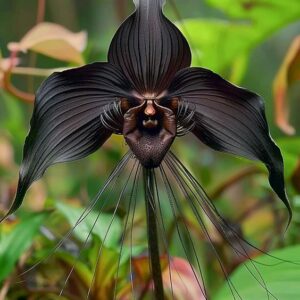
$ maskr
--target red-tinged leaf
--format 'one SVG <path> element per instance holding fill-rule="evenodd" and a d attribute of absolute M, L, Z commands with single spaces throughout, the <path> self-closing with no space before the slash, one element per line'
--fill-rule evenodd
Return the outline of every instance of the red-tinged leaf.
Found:
<path fill-rule="evenodd" d="M 276 123 L 280 129 L 284 132 L 289 135 L 295 134 L 295 130 L 293 126 L 289 123 L 289 111 L 287 94 L 288 88 L 293 82 L 300 79 L 300 35 L 294 39 L 289 48 L 281 66 L 275 78 L 273 85 L 273 90 L 275 102 Z"/>
<path fill-rule="evenodd" d="M 205 300 L 206 299 L 203 284 L 200 277 L 196 273 L 195 269 L 192 269 L 191 265 L 185 260 L 181 258 L 176 257 L 171 260 L 170 266 L 165 268 L 163 272 L 163 277 L 164 287 L 167 292 L 168 297 L 172 300 L 173 294 L 175 299 Z"/>
<path fill-rule="evenodd" d="M 195 269 L 193 269 L 187 260 L 177 257 L 169 258 L 166 256 L 162 256 L 161 261 L 162 275 L 165 295 L 165 299 L 173 299 L 178 300 L 182 299 L 199 300 L 205 300 L 204 291 L 203 284 Z M 147 293 L 147 295 L 153 292 L 154 285 L 151 276 L 149 266 L 149 258 L 146 256 L 141 256 L 132 260 L 134 276 L 133 275 L 134 281 L 133 285 L 137 295 L 141 295 Z M 122 300 L 131 299 L 132 295 L 131 284 L 124 288 L 123 293 L 119 294 Z"/>
<path fill-rule="evenodd" d="M 87 37 L 86 32 L 82 31 L 78 33 L 74 33 L 70 31 L 62 26 L 54 23 L 43 22 L 38 24 L 25 34 L 25 36 L 18 42 L 13 42 L 8 44 L 9 51 L 16 52 L 21 51 L 26 52 L 30 50 L 37 52 L 56 59 L 79 64 L 83 64 L 84 62 L 81 53 L 86 47 Z"/>

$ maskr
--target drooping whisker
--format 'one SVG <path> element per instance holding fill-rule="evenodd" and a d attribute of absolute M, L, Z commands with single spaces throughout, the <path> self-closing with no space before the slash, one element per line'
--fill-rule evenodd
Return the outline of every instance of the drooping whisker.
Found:
<path fill-rule="evenodd" d="M 228 272 L 216 247 L 215 246 L 213 241 L 206 226 L 202 216 L 201 217 L 201 212 L 198 211 L 197 208 L 193 202 L 192 198 L 187 190 L 189 190 L 190 189 L 184 180 L 186 178 L 180 177 L 182 176 L 177 175 L 176 180 L 179 184 L 179 189 L 181 189 L 184 195 L 184 197 L 190 207 L 190 208 L 196 219 L 201 228 L 205 238 L 206 238 L 209 243 L 212 250 L 218 262 L 222 272 L 228 284 L 228 286 L 232 295 L 235 300 L 237 295 L 238 299 L 242 299 L 237 290 L 230 279 L 229 276 Z M 168 162 L 167 163 L 169 168 L 174 172 L 179 172 Z"/>
<path fill-rule="evenodd" d="M 185 197 L 198 222 L 203 224 L 201 226 L 204 233 L 214 249 L 213 242 L 210 237 L 203 220 L 201 213 L 205 213 L 207 217 L 227 243 L 233 250 L 236 255 L 248 260 L 250 264 L 251 268 L 246 264 L 245 266 L 251 275 L 260 285 L 266 292 L 269 300 L 270 295 L 272 298 L 277 299 L 268 289 L 262 276 L 256 265 L 257 262 L 251 258 L 247 246 L 251 246 L 254 250 L 258 247 L 254 247 L 238 234 L 235 229 L 226 222 L 220 215 L 215 207 L 196 180 L 178 160 L 174 154 L 170 153 L 165 161 L 168 166 L 172 171 L 173 174 L 177 174 L 176 177 L 182 179 L 177 181 L 180 186 L 183 182 L 183 185 Z M 233 291 L 237 292 L 237 290 L 229 280 L 227 272 L 221 260 L 217 257 L 220 265 L 233 295 Z M 214 251 L 218 257 L 217 251 Z M 200 207 L 201 211 L 198 211 Z M 234 242 L 232 239 L 234 236 Z"/>
<path fill-rule="evenodd" d="M 132 214 L 130 225 L 130 251 L 129 264 L 130 280 L 131 286 L 131 290 L 132 296 L 134 300 L 136 299 L 134 289 L 134 281 L 132 265 L 132 259 L 133 255 L 132 251 L 133 243 L 133 227 L 135 216 L 136 209 L 137 203 L 137 194 L 139 181 L 137 181 L 136 188 L 134 192 L 133 193 L 133 198 L 134 200 Z"/>
<path fill-rule="evenodd" d="M 160 166 L 160 173 L 156 172 L 156 169 L 153 174 L 154 182 L 153 198 L 149 199 L 151 208 L 155 211 L 155 217 L 158 228 L 159 236 L 162 242 L 164 250 L 167 256 L 168 269 L 169 273 L 169 279 L 172 299 L 175 299 L 172 276 L 172 270 L 174 269 L 175 273 L 179 278 L 182 284 L 186 291 L 188 291 L 186 284 L 182 278 L 181 274 L 179 272 L 177 267 L 174 263 L 172 258 L 169 252 L 170 246 L 167 240 L 166 227 L 164 221 L 164 215 L 163 210 L 161 206 L 161 198 L 162 190 L 158 183 L 164 183 L 164 179 L 162 177 L 162 172 L 161 170 L 162 166 Z M 165 257 L 162 253 L 161 258 Z M 164 292 L 166 293 L 166 288 L 164 288 Z M 166 284 L 165 280 L 164 278 L 164 284 Z M 160 175 L 160 177 L 157 176 Z M 167 195 L 167 190 L 166 193 Z"/>
<path fill-rule="evenodd" d="M 268 300 L 270 295 L 275 299 L 277 299 L 275 295 L 270 292 L 259 270 L 255 264 L 257 262 L 251 258 L 251 253 L 248 253 L 247 245 L 245 245 L 244 240 L 241 239 L 232 228 L 232 226 L 227 223 L 224 219 L 217 218 L 206 209 L 205 206 L 200 205 L 201 208 L 209 219 L 214 225 L 223 238 L 231 248 L 237 256 L 242 258 L 243 261 L 247 259 L 251 266 L 255 270 L 251 270 L 247 263 L 244 266 L 261 287 L 267 292 Z"/>
<path fill-rule="evenodd" d="M 188 239 L 192 246 L 192 251 L 196 259 L 196 263 L 198 268 L 203 286 L 201 283 L 192 264 L 191 260 L 188 254 L 188 250 L 183 240 L 183 234 L 182 234 L 178 224 L 176 221 L 176 227 L 177 233 L 185 255 L 188 260 L 188 262 L 195 278 L 201 291 L 203 297 L 205 300 L 208 294 L 204 282 L 204 278 L 202 270 L 197 253 L 195 249 L 195 245 L 194 244 L 187 226 L 185 222 L 183 222 L 184 228 L 187 235 Z M 170 206 L 174 220 L 179 214 L 182 218 L 182 206 L 180 205 L 180 201 L 176 196 L 173 190 L 169 179 L 164 168 L 163 164 L 160 168 L 162 178 L 166 188 Z M 188 295 L 189 291 L 184 282 L 184 284 Z"/>
<path fill-rule="evenodd" d="M 130 214 L 132 214 L 132 222 L 133 222 L 135 210 L 137 193 L 138 185 L 138 181 L 140 173 L 140 168 L 141 170 L 140 164 L 137 164 L 135 167 L 136 163 L 133 168 L 135 168 L 135 172 L 134 176 L 133 183 L 129 198 L 129 202 L 127 212 L 125 219 L 124 230 L 123 230 L 121 239 L 120 244 L 120 252 L 118 262 L 117 270 L 116 274 L 114 290 L 114 294 L 113 299 L 116 299 L 117 295 L 117 288 L 119 276 L 119 270 L 121 262 L 122 252 L 125 239 L 127 231 L 127 227 L 129 222 Z M 131 250 L 130 258 L 132 255 L 132 243 L 131 245 L 130 252 Z M 131 207 L 133 204 L 134 208 L 132 209 Z"/>
<path fill-rule="evenodd" d="M 97 218 L 98 219 L 109 200 L 108 198 L 104 198 L 102 202 L 98 200 L 106 193 L 110 193 L 113 189 L 117 183 L 119 178 L 132 157 L 132 154 L 129 150 L 123 157 L 118 164 L 111 173 L 101 189 L 97 193 L 95 197 L 93 198 L 80 215 L 78 219 L 73 226 L 59 241 L 51 250 L 47 255 L 22 273 L 17 276 L 23 277 L 27 274 L 35 269 L 40 265 L 44 263 L 54 255 L 66 242 L 72 235 L 75 231 L 77 227 L 81 224 L 90 213 L 97 208 L 99 211 Z M 90 235 L 95 226 L 96 222 L 94 222 L 90 232 L 84 242 L 83 247 L 84 248 L 86 247 L 90 237 Z M 15 282 L 17 283 L 21 283 L 26 281 L 26 279 Z M 63 286 L 65 286 L 68 280 L 67 278 Z M 79 251 L 79 257 L 81 252 Z M 72 269 L 75 267 L 73 265 Z M 71 274 L 67 277 L 69 278 Z"/>
<path fill-rule="evenodd" d="M 177 124 L 177 130 L 176 135 L 179 136 L 183 136 L 190 132 L 193 128 L 195 124 L 194 120 L 193 119 L 196 107 L 193 105 L 192 109 L 190 103 L 187 102 L 181 99 L 178 103 L 178 108 L 176 116 Z"/>
<path fill-rule="evenodd" d="M 266 255 L 273 259 L 279 262 L 272 264 L 267 264 L 256 261 L 252 259 L 257 264 L 268 266 L 272 266 L 277 265 L 283 263 L 289 263 L 293 264 L 300 265 L 300 262 L 291 261 L 287 259 L 283 259 L 270 254 L 251 243 L 244 238 L 234 227 L 230 226 L 214 205 L 212 201 L 209 198 L 209 197 L 203 189 L 198 182 L 190 173 L 187 169 L 177 158 L 171 151 L 168 156 L 184 176 L 188 178 L 194 188 L 197 192 L 197 194 L 202 195 L 197 201 L 201 201 L 199 199 L 203 201 L 202 205 L 204 205 L 203 209 L 207 208 L 206 212 L 208 213 L 211 218 L 215 221 L 216 227 L 217 225 L 221 234 L 228 232 L 229 231 L 231 235 L 235 236 L 238 241 L 243 242 L 247 246 L 251 248 L 259 253 Z M 244 255 L 245 260 L 249 258 L 248 255 Z M 243 256 L 243 251 L 239 253 Z"/>
<path fill-rule="evenodd" d="M 86 299 L 89 299 L 91 293 L 95 282 L 96 269 L 99 268 L 99 264 L 102 252 L 105 245 L 106 240 L 109 233 L 114 220 L 118 209 L 120 204 L 124 199 L 125 196 L 126 198 L 126 192 L 130 181 L 133 174 L 135 174 L 134 178 L 136 178 L 136 168 L 140 166 L 138 162 L 135 158 L 133 164 L 133 165 L 127 178 L 124 184 L 121 189 L 117 202 L 114 208 L 113 214 L 110 221 L 108 226 L 104 237 L 102 241 L 101 240 L 101 245 L 98 251 L 96 262 L 94 268 L 93 276 L 92 281 L 89 288 Z M 121 256 L 122 254 L 122 250 L 121 250 L 119 255 Z"/>
<path fill-rule="evenodd" d="M 162 210 L 161 203 L 159 195 L 159 189 L 157 181 L 157 176 L 155 176 L 154 179 L 154 183 L 156 195 L 158 211 L 157 209 L 157 222 L 159 229 L 161 233 L 163 243 L 165 252 L 167 256 L 168 261 L 169 279 L 170 282 L 172 299 L 174 300 L 174 293 L 172 279 L 171 264 L 172 266 L 172 259 L 169 252 L 169 246 L 170 246 L 167 240 L 166 227 L 164 223 L 163 213 Z M 178 271 L 176 267 L 175 266 L 175 270 L 182 282 L 182 280 Z"/>
<path fill-rule="evenodd" d="M 92 233 L 97 223 L 97 222 L 101 222 L 100 218 L 104 208 L 105 208 L 105 205 L 109 202 L 109 198 L 107 197 L 101 202 L 103 202 L 89 232 L 79 252 L 78 259 L 82 256 L 81 255 L 82 251 L 88 246 L 88 242 L 90 239 Z M 121 198 L 119 196 L 119 199 L 114 211 L 110 222 L 103 241 L 101 248 L 103 246 L 106 239 L 114 219 L 116 214 L 117 209 L 118 209 Z M 60 293 L 60 297 L 63 293 L 64 289 L 76 266 L 76 263 L 74 263 L 71 268 L 65 280 L 62 288 Z M 122 173 L 119 173 L 114 180 L 113 185 L 111 185 L 109 191 L 112 191 L 118 181 L 119 178 Z M 89 296 L 90 290 L 93 284 L 93 281 L 88 292 L 87 299 Z M 121 196 L 123 193 L 125 188 L 121 191 Z M 130 174 L 128 180 L 130 179 L 131 173 Z M 100 200 L 98 197 L 98 201 Z M 97 266 L 96 264 L 95 269 Z"/>

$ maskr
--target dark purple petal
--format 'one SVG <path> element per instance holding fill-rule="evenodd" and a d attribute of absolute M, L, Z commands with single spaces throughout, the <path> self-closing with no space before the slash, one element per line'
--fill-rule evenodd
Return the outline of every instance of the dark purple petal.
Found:
<path fill-rule="evenodd" d="M 284 203 L 288 210 L 291 219 L 291 210 L 285 190 L 283 172 L 283 160 L 279 149 L 270 136 L 265 114 L 263 100 L 256 94 L 231 84 L 216 74 L 206 69 L 200 68 L 189 68 L 178 72 L 169 88 L 170 97 L 180 97 L 180 99 L 187 102 L 191 110 L 195 109 L 194 119 L 195 125 L 192 132 L 204 143 L 216 150 L 235 154 L 251 159 L 262 161 L 266 166 L 269 172 L 269 181 L 273 189 Z"/>
<path fill-rule="evenodd" d="M 111 43 L 108 56 L 109 62 L 119 66 L 135 88 L 137 92 L 143 95 L 147 94 L 156 95 L 160 93 L 168 87 L 173 77 L 177 71 L 190 65 L 191 59 L 190 49 L 186 40 L 180 32 L 162 13 L 163 0 L 135 0 L 136 10 L 120 27 L 114 37 Z"/>
<path fill-rule="evenodd" d="M 21 166 L 18 187 L 16 197 L 8 213 L 9 214 L 15 211 L 21 204 L 25 194 L 32 182 L 40 178 L 49 166 L 56 163 L 74 160 L 85 157 L 99 148 L 108 138 L 113 133 L 105 128 L 100 121 L 100 115 L 105 105 L 114 101 L 122 96 L 127 96 L 131 89 L 126 79 L 116 67 L 107 63 L 95 63 L 86 66 L 57 73 L 52 74 L 41 86 L 37 92 L 33 115 L 31 121 L 31 127 L 25 143 L 23 161 Z"/>

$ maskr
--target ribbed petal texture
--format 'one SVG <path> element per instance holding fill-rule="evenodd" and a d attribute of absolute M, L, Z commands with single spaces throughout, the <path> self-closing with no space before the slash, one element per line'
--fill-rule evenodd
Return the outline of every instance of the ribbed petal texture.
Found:
<path fill-rule="evenodd" d="M 111 43 L 108 56 L 109 62 L 118 65 L 123 71 L 134 87 L 136 91 L 143 95 L 147 93 L 157 95 L 167 88 L 176 72 L 181 69 L 189 66 L 191 61 L 191 55 L 188 43 L 181 33 L 162 13 L 162 8 L 164 1 L 158 0 L 135 0 L 136 11 L 120 26 Z"/>
<path fill-rule="evenodd" d="M 80 68 L 69 70 L 51 75 L 41 86 L 37 92 L 33 115 L 31 121 L 31 128 L 25 143 L 23 160 L 20 171 L 19 183 L 15 200 L 8 213 L 9 214 L 16 210 L 21 204 L 25 194 L 32 182 L 40 178 L 49 166 L 56 163 L 69 161 L 85 157 L 100 147 L 107 139 L 111 135 L 110 131 L 103 127 L 100 121 L 100 115 L 105 105 L 111 102 L 118 100 L 118 97 L 125 96 L 131 91 L 130 85 L 119 70 L 114 66 L 107 63 L 94 63 Z"/>
<path fill-rule="evenodd" d="M 266 166 L 269 172 L 269 178 L 270 184 L 274 190 L 287 207 L 291 218 L 291 210 L 285 190 L 283 172 L 283 160 L 279 149 L 270 136 L 262 99 L 256 94 L 231 84 L 213 72 L 203 68 L 188 68 L 179 72 L 175 77 L 168 91 L 170 97 L 179 97 L 189 104 L 190 109 L 195 110 L 194 119 L 195 125 L 193 132 L 201 141 L 215 150 L 226 152 L 252 159 L 262 161 Z"/>

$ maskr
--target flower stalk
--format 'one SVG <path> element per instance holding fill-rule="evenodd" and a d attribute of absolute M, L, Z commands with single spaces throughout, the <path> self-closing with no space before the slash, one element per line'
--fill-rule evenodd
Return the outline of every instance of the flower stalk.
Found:
<path fill-rule="evenodd" d="M 154 170 L 145 168 L 143 170 L 145 201 L 147 221 L 147 229 L 149 252 L 149 257 L 150 261 L 149 263 L 154 285 L 154 292 L 156 300 L 163 300 L 164 296 L 162 274 L 160 262 L 159 245 L 158 241 L 157 222 L 155 204 L 155 199 L 154 176 Z"/>

